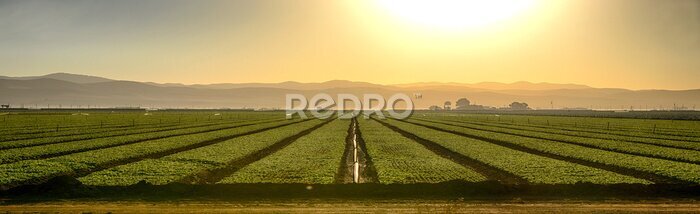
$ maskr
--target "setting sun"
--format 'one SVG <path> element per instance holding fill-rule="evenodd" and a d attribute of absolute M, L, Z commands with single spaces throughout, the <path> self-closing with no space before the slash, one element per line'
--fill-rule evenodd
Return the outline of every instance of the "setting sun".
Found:
<path fill-rule="evenodd" d="M 483 27 L 500 22 L 515 18 L 534 7 L 537 2 L 533 0 L 502 0 L 482 1 L 466 0 L 468 1 L 454 0 L 439 0 L 435 1 L 409 0 L 400 1 L 396 0 L 381 0 L 376 2 L 383 8 L 387 10 L 393 15 L 410 22 L 430 27 L 446 30 L 466 30 Z"/>

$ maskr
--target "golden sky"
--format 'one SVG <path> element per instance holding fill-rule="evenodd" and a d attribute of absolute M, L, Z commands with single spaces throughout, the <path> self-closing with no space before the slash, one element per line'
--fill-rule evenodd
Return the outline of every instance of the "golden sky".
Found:
<path fill-rule="evenodd" d="M 117 79 L 159 82 L 200 83 L 241 82 L 279 82 L 286 81 L 317 82 L 338 79 L 388 84 L 419 82 L 508 82 L 523 81 L 585 84 L 596 87 L 616 87 L 636 89 L 700 89 L 700 0 L 587 0 L 409 1 L 312 0 L 292 1 L 285 0 L 235 1 L 139 0 L 113 1 L 17 0 L 0 2 L 0 76 L 26 76 L 62 72 L 94 75 Z"/>

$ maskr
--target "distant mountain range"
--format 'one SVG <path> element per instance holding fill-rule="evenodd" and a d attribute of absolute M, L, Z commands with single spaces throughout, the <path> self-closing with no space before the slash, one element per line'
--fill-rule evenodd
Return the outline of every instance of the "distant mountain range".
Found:
<path fill-rule="evenodd" d="M 691 109 L 700 104 L 700 90 L 636 90 L 601 88 L 594 88 L 584 85 L 522 82 L 508 83 L 487 82 L 474 84 L 433 82 L 387 85 L 339 80 L 316 83 L 284 82 L 278 83 L 232 83 L 187 85 L 174 83 L 157 83 L 114 80 L 100 77 L 63 73 L 56 73 L 42 76 L 15 77 L 0 76 L 0 104 L 9 104 L 15 107 L 23 106 L 32 107 L 59 107 L 81 106 L 118 107 L 192 108 L 282 108 L 285 103 L 285 94 L 290 93 L 304 94 L 309 98 L 315 94 L 323 92 L 334 96 L 339 93 L 357 94 L 360 98 L 363 93 L 375 93 L 388 97 L 396 93 L 405 93 L 411 96 L 420 94 L 421 98 L 415 100 L 416 108 L 427 108 L 432 105 L 441 105 L 446 101 L 454 102 L 460 98 L 466 98 L 477 104 L 498 107 L 503 107 L 515 101 L 528 103 L 531 107 L 547 109 L 553 108 L 636 109 L 670 109 L 674 107 Z"/>
<path fill-rule="evenodd" d="M 86 83 L 95 83 L 115 81 L 115 80 L 100 77 L 85 75 L 74 74 L 64 73 L 55 73 L 42 76 L 13 77 L 1 76 L 0 75 L 0 79 L 19 80 L 24 80 L 47 79 L 52 79 L 65 81 L 75 83 L 81 84 Z"/>
<path fill-rule="evenodd" d="M 400 84 L 392 85 L 394 86 L 404 88 L 421 88 L 425 89 L 432 88 L 444 88 L 448 87 L 459 88 L 467 88 L 489 90 L 545 90 L 568 89 L 590 89 L 591 87 L 583 85 L 571 84 L 564 84 L 542 83 L 532 83 L 524 81 L 509 83 L 487 82 L 478 83 L 474 84 L 458 83 L 451 83 L 429 82 L 422 83 Z"/>

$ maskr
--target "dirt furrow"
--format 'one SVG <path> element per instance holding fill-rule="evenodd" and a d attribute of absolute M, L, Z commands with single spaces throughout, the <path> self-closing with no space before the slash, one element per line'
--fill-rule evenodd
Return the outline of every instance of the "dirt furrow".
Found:
<path fill-rule="evenodd" d="M 337 175 L 335 183 L 377 183 L 378 181 L 377 175 L 369 155 L 366 151 L 365 146 L 360 133 L 359 124 L 356 118 L 353 118 L 348 130 L 348 134 L 346 138 L 346 147 Z"/>

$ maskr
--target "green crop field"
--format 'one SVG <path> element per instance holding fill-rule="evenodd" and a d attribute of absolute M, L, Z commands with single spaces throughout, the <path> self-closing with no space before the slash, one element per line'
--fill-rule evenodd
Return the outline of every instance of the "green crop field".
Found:
<path fill-rule="evenodd" d="M 96 189 L 141 186 L 153 188 L 170 185 L 201 186 L 221 188 L 232 185 L 242 192 L 271 185 L 293 189 L 298 185 L 304 185 L 306 191 L 316 187 L 344 190 L 355 187 L 369 191 L 390 191 L 394 188 L 404 188 L 398 194 L 410 194 L 413 189 L 437 187 L 444 184 L 522 186 L 549 188 L 553 185 L 562 185 L 566 188 L 604 187 L 610 185 L 625 185 L 638 188 L 657 185 L 668 185 L 695 188 L 700 184 L 700 121 L 647 119 L 485 114 L 418 112 L 406 120 L 357 117 L 353 119 L 286 119 L 282 111 L 134 111 L 114 112 L 97 110 L 88 112 L 7 112 L 0 115 L 3 125 L 0 129 L 0 184 L 4 191 L 21 190 L 27 186 L 57 185 L 56 180 L 70 178 L 81 185 Z"/>

